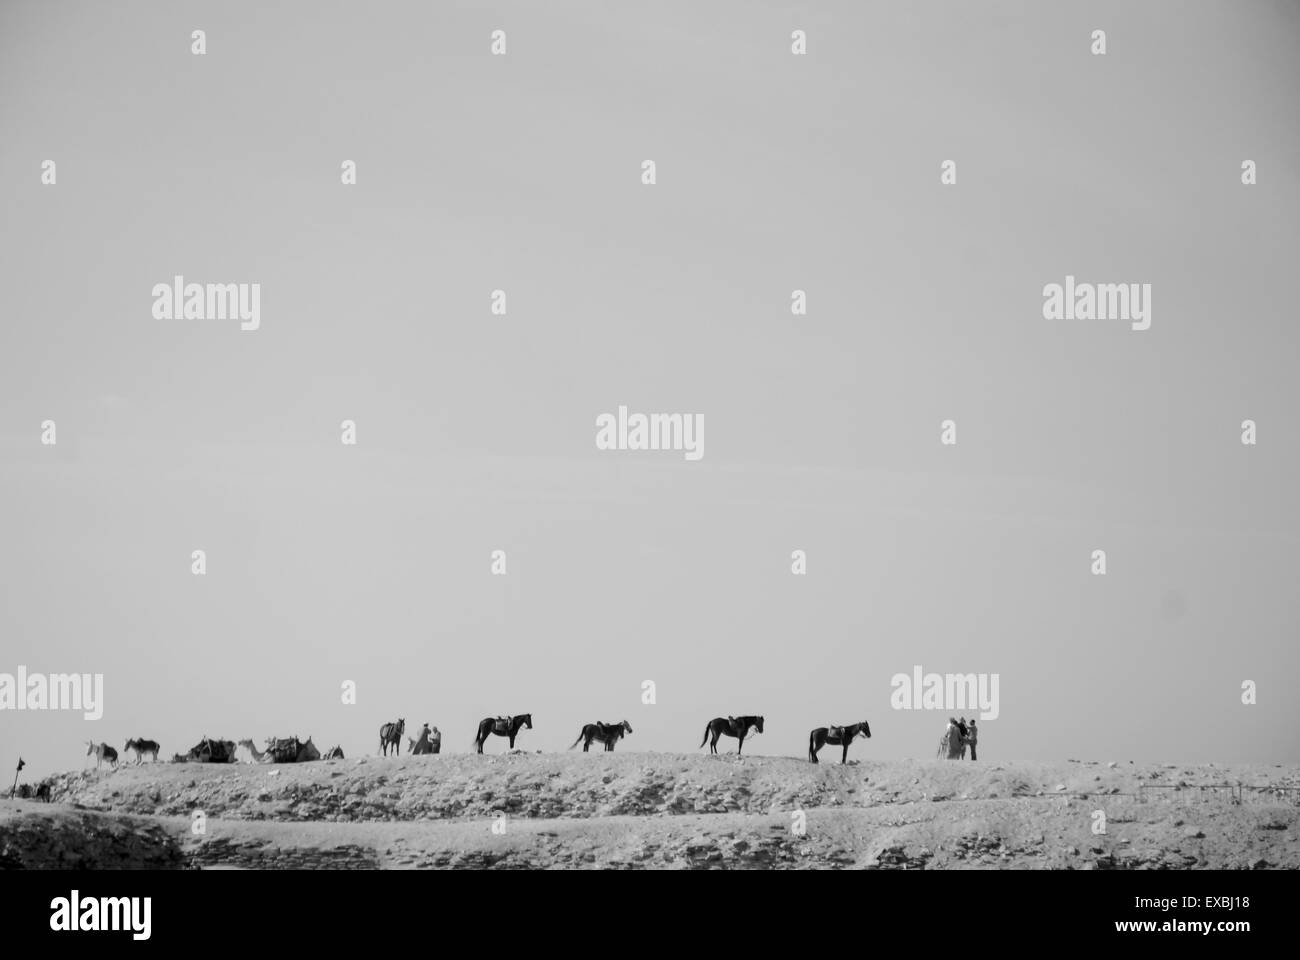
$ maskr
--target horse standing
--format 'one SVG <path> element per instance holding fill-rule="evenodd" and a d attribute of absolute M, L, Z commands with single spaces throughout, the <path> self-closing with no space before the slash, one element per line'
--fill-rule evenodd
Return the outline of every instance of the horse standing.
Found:
<path fill-rule="evenodd" d="M 396 755 L 400 755 L 400 740 L 405 728 L 405 718 L 401 718 L 395 723 L 389 722 L 382 725 L 379 732 L 381 753 L 386 757 L 388 747 L 392 746 Z"/>
<path fill-rule="evenodd" d="M 629 734 L 633 732 L 629 722 L 625 720 L 618 724 L 605 724 L 600 722 L 585 725 L 582 729 L 580 735 L 568 749 L 573 749 L 580 742 L 585 741 L 583 745 L 583 752 L 588 752 L 593 741 L 601 741 L 605 747 L 605 752 L 612 752 L 616 741 L 624 736 L 625 732 Z"/>
<path fill-rule="evenodd" d="M 866 738 L 870 738 L 871 734 L 868 723 L 863 721 L 856 724 L 839 727 L 835 726 L 818 728 L 811 731 L 809 742 L 809 760 L 813 763 L 818 763 L 817 754 L 825 744 L 842 745 L 842 764 L 847 763 L 847 753 L 849 745 L 860 735 Z"/>
<path fill-rule="evenodd" d="M 509 717 L 486 718 L 480 722 L 475 740 L 476 753 L 483 754 L 483 746 L 489 735 L 508 737 L 510 750 L 514 748 L 517 735 L 522 727 L 533 729 L 531 714 L 523 714 Z"/>
<path fill-rule="evenodd" d="M 136 754 L 136 764 L 142 763 L 144 756 L 151 755 L 153 762 L 157 762 L 160 746 L 157 742 L 145 739 L 128 739 L 123 749 L 123 754 L 134 750 Z"/>
<path fill-rule="evenodd" d="M 717 754 L 717 743 L 721 735 L 725 734 L 738 739 L 738 755 L 740 755 L 745 737 L 752 726 L 760 735 L 763 731 L 764 718 L 760 716 L 750 716 L 716 718 L 707 724 L 704 736 L 700 747 L 703 747 L 705 742 L 709 742 L 711 754 Z"/>
<path fill-rule="evenodd" d="M 95 744 L 93 741 L 88 741 L 89 747 L 88 746 L 87 756 L 95 755 L 96 759 L 96 768 L 98 769 L 102 763 L 106 761 L 111 763 L 115 769 L 118 764 L 118 756 L 117 751 L 106 743 Z"/>

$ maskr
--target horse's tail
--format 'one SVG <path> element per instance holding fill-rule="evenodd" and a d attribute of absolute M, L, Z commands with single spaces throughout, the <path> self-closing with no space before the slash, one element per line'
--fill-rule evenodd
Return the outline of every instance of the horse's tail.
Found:
<path fill-rule="evenodd" d="M 706 729 L 705 727 L 704 737 L 700 745 L 701 748 L 707 743 L 711 730 L 712 721 L 706 723 Z"/>
<path fill-rule="evenodd" d="M 583 732 L 580 732 L 579 736 L 569 748 L 566 749 L 573 750 L 583 739 L 585 733 L 585 729 Z"/>
<path fill-rule="evenodd" d="M 814 747 L 816 736 L 816 730 L 810 732 L 809 741 L 809 748 L 808 752 L 810 760 L 814 759 Z"/>

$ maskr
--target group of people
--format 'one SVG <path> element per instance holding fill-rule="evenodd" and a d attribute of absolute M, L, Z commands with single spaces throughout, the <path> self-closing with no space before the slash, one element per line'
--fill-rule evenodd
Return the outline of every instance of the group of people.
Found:
<path fill-rule="evenodd" d="M 977 742 L 978 736 L 976 720 L 973 716 L 968 722 L 965 718 L 950 718 L 945 732 L 940 741 L 938 755 L 947 759 L 964 759 L 968 747 L 971 761 L 977 760 Z"/>

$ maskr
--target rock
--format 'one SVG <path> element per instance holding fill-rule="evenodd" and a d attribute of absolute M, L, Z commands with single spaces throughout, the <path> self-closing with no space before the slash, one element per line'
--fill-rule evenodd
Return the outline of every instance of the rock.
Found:
<path fill-rule="evenodd" d="M 1113 768 L 1117 767 L 1117 763 L 1113 761 L 1107 763 L 1107 767 L 1109 768 Z"/>
<path fill-rule="evenodd" d="M 1190 827 L 1182 831 L 1182 837 L 1190 839 L 1197 839 L 1204 838 L 1205 836 L 1204 832 L 1195 827 Z"/>

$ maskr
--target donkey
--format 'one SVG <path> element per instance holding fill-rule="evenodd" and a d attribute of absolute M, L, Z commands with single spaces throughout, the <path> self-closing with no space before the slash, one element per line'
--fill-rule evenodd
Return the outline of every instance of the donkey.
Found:
<path fill-rule="evenodd" d="M 115 769 L 118 763 L 118 755 L 116 750 L 105 743 L 101 743 L 97 745 L 92 741 L 88 741 L 88 747 L 87 756 L 95 755 L 96 759 L 96 767 L 99 768 L 102 762 L 109 761 Z"/>
<path fill-rule="evenodd" d="M 405 718 L 401 718 L 395 723 L 389 722 L 382 725 L 379 732 L 381 753 L 386 757 L 388 748 L 392 746 L 396 755 L 400 755 L 400 740 L 405 728 Z"/>
<path fill-rule="evenodd" d="M 588 752 L 593 741 L 601 741 L 605 747 L 605 752 L 612 752 L 616 741 L 625 735 L 633 732 L 630 723 L 625 720 L 618 724 L 605 724 L 600 722 L 584 725 L 579 736 L 568 749 L 574 749 L 579 742 L 583 742 L 583 752 Z"/>
<path fill-rule="evenodd" d="M 811 731 L 809 742 L 809 762 L 819 763 L 817 755 L 824 744 L 843 745 L 841 764 L 847 763 L 847 752 L 850 744 L 860 735 L 869 739 L 871 735 L 868 723 L 863 721 L 859 723 L 847 726 L 836 726 L 817 728 Z"/>
<path fill-rule="evenodd" d="M 486 718 L 480 722 L 475 740 L 476 753 L 483 754 L 483 746 L 489 735 L 508 737 L 510 750 L 514 748 L 516 738 L 521 728 L 526 726 L 530 731 L 533 727 L 531 714 L 523 714 L 509 717 Z"/>
<path fill-rule="evenodd" d="M 731 737 L 738 738 L 738 756 L 743 748 L 743 742 L 752 726 L 759 735 L 763 732 L 764 717 L 751 715 L 738 717 L 716 718 L 707 724 L 701 746 L 712 737 L 709 743 L 711 754 L 717 754 L 717 743 L 721 735 L 725 734 Z"/>
<path fill-rule="evenodd" d="M 123 753 L 134 750 L 136 754 L 135 764 L 142 763 L 145 755 L 151 755 L 153 762 L 158 762 L 158 757 L 160 746 L 156 741 L 142 739 L 129 739 L 123 749 Z"/>

